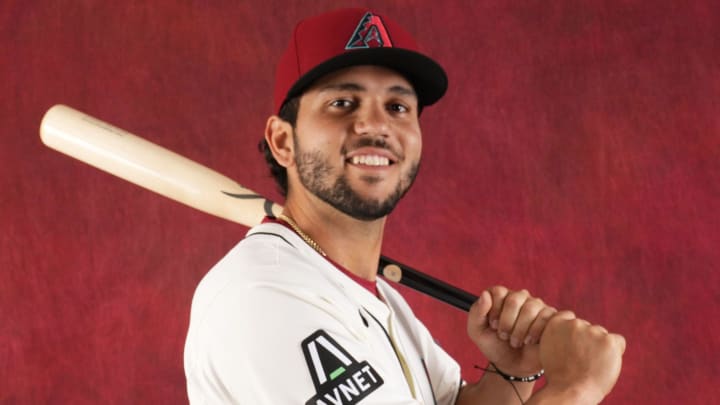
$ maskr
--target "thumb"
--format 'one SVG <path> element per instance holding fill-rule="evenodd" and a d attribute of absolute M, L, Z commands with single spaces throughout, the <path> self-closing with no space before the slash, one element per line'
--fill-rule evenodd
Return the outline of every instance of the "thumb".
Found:
<path fill-rule="evenodd" d="M 481 332 L 490 327 L 488 318 L 488 314 L 492 306 L 492 298 L 490 294 L 486 289 L 480 295 L 474 304 L 470 308 L 468 316 L 468 328 L 480 332 Z"/>

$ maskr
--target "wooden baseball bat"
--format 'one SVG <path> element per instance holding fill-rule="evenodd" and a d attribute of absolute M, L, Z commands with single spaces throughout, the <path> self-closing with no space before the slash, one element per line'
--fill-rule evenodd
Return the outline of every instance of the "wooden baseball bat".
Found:
<path fill-rule="evenodd" d="M 112 174 L 169 198 L 210 214 L 250 227 L 260 223 L 266 215 L 277 216 L 283 211 L 281 206 L 240 185 L 231 179 L 207 167 L 119 128 L 64 105 L 55 105 L 46 112 L 40 126 L 40 135 L 44 145 Z M 398 262 L 383 256 L 379 264 L 379 273 L 389 280 L 405 285 L 456 307 L 467 311 L 478 297 Z"/>

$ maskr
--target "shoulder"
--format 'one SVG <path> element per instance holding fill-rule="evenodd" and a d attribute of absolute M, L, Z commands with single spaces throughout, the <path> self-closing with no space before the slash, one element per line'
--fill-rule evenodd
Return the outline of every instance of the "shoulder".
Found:
<path fill-rule="evenodd" d="M 230 304 L 232 300 L 236 305 L 231 306 L 237 311 L 244 308 L 236 306 L 245 303 L 251 299 L 260 299 L 257 294 L 266 295 L 271 291 L 284 291 L 301 293 L 325 282 L 321 269 L 325 262 L 304 251 L 302 243 L 294 233 L 281 225 L 272 223 L 255 226 L 247 233 L 246 237 L 235 246 L 215 265 L 211 268 L 198 285 L 193 298 L 193 315 L 199 311 L 205 311 L 209 307 Z"/>
<path fill-rule="evenodd" d="M 269 223 L 251 229 L 247 236 L 212 268 L 199 284 L 193 298 L 190 331 L 211 330 L 225 327 L 229 324 L 241 325 L 245 322 L 258 326 L 265 325 L 272 330 L 275 323 L 292 323 L 308 321 L 308 328 L 316 319 L 335 319 L 343 323 L 348 317 L 356 319 L 357 308 L 349 302 L 340 278 L 340 273 L 326 260 L 309 247 L 293 232 L 281 225 Z M 240 334 L 248 330 L 238 330 Z"/>
<path fill-rule="evenodd" d="M 209 271 L 198 286 L 198 291 L 221 288 L 241 288 L 251 286 L 256 282 L 266 282 L 289 283 L 296 279 L 306 279 L 313 276 L 312 272 L 299 272 L 295 269 L 311 269 L 317 266 L 318 259 L 303 253 L 298 237 L 282 225 L 271 223 L 259 225 L 249 230 L 245 238 L 236 245 L 216 264 Z"/>

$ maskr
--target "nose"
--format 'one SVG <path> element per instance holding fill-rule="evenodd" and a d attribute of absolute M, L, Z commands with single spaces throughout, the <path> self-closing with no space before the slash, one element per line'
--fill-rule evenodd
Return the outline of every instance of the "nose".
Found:
<path fill-rule="evenodd" d="M 389 135 L 389 123 L 386 108 L 380 103 L 371 102 L 373 103 L 367 103 L 357 110 L 356 118 L 353 123 L 355 133 L 359 135 L 381 136 L 386 137 Z"/>

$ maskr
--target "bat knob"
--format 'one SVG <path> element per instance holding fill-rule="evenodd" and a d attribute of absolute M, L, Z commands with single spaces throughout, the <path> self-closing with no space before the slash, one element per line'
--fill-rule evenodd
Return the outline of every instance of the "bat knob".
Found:
<path fill-rule="evenodd" d="M 402 269 L 397 265 L 393 264 L 389 264 L 382 269 L 382 275 L 387 279 L 394 282 L 399 283 L 402 277 Z"/>

